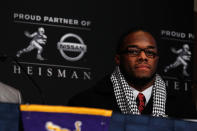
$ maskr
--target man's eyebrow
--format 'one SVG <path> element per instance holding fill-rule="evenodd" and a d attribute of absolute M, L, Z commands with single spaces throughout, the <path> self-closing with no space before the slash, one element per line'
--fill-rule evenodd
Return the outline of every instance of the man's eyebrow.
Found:
<path fill-rule="evenodd" d="M 136 45 L 128 45 L 127 48 L 140 48 Z M 155 49 L 157 47 L 155 46 L 149 46 L 146 48 L 151 49 Z"/>
<path fill-rule="evenodd" d="M 138 46 L 136 45 L 128 45 L 127 48 L 138 48 Z"/>
<path fill-rule="evenodd" d="M 149 46 L 146 48 L 151 49 L 155 49 L 157 47 L 155 46 Z"/>

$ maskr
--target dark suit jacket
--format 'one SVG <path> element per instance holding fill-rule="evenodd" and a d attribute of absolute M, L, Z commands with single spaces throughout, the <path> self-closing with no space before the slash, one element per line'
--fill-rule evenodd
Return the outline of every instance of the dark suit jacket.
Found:
<path fill-rule="evenodd" d="M 113 89 L 113 87 L 109 76 L 107 76 L 103 79 L 98 83 L 97 83 L 95 87 L 91 88 L 88 89 L 83 92 L 78 94 L 72 98 L 71 99 L 68 103 L 69 106 L 92 107 L 90 108 L 99 108 L 112 110 L 117 112 L 121 112 L 120 108 L 118 106 Z M 197 114 L 192 100 L 190 96 L 181 96 L 173 94 L 170 94 L 167 89 L 166 113 L 169 117 L 180 118 L 197 118 Z M 144 112 L 143 110 L 142 114 L 150 114 L 152 113 L 152 109 L 153 101 L 152 96 L 151 98 L 146 106 Z"/>

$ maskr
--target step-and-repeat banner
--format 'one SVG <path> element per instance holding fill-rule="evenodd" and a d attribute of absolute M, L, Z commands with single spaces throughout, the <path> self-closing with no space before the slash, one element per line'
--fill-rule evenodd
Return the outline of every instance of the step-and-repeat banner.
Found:
<path fill-rule="evenodd" d="M 72 96 L 81 91 L 91 87 L 106 74 L 111 73 L 114 66 L 114 57 L 116 45 L 120 35 L 129 29 L 133 27 L 141 25 L 150 28 L 157 36 L 161 54 L 158 72 L 162 74 L 165 79 L 166 85 L 171 89 L 171 93 L 181 93 L 186 94 L 191 93 L 193 53 L 194 42 L 193 23 L 193 2 L 176 0 L 175 1 L 165 0 L 161 1 L 151 0 L 152 1 L 138 0 L 121 2 L 109 1 L 98 1 L 84 0 L 80 1 L 32 2 L 18 1 L 11 4 L 4 8 L 8 15 L 4 16 L 7 21 L 6 35 L 0 46 L 1 54 L 8 55 L 7 60 L 1 62 L 1 81 L 17 88 L 21 91 L 25 102 L 30 103 L 43 103 L 43 101 L 48 104 L 65 105 Z"/>

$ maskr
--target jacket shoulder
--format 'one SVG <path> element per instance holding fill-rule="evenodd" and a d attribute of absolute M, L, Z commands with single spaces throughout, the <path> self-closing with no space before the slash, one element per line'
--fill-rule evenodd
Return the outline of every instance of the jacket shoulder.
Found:
<path fill-rule="evenodd" d="M 0 83 L 0 102 L 11 103 L 18 103 L 20 104 L 22 100 L 21 96 L 20 91 L 8 85 L 1 82 Z"/>

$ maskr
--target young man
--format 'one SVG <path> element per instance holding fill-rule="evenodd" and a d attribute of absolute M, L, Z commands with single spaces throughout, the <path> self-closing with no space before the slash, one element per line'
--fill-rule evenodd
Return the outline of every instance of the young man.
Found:
<path fill-rule="evenodd" d="M 184 97 L 172 96 L 169 95 L 164 82 L 160 75 L 156 73 L 157 65 L 159 59 L 158 50 L 157 44 L 155 39 L 152 34 L 142 29 L 135 29 L 123 36 L 118 45 L 117 52 L 115 56 L 116 67 L 114 71 L 111 75 L 107 76 L 102 80 L 94 87 L 89 89 L 84 92 L 79 94 L 73 98 L 69 101 L 68 105 L 75 106 L 81 106 L 99 108 L 109 109 L 127 114 L 146 114 L 154 116 L 168 117 L 166 116 L 181 118 L 194 118 L 196 112 L 191 100 L 186 103 L 183 103 Z M 187 108 L 183 108 L 185 105 Z"/>

